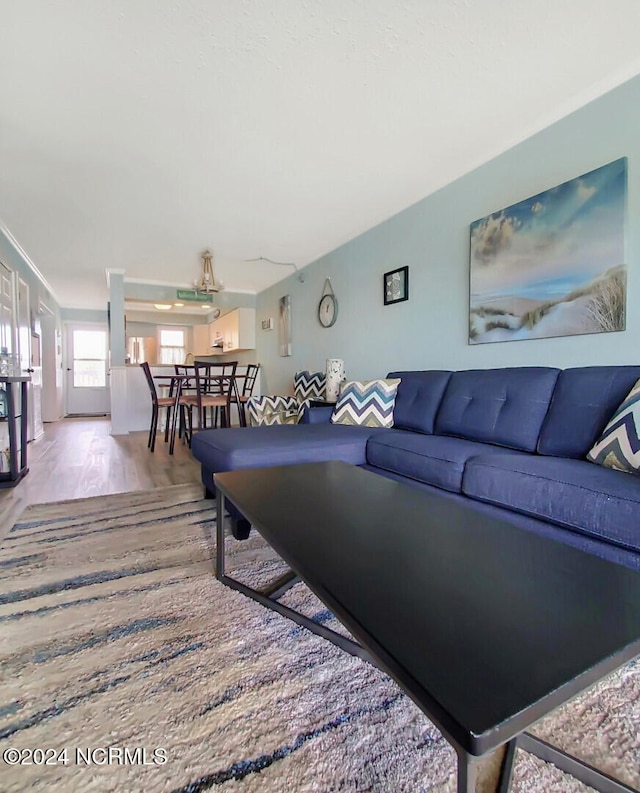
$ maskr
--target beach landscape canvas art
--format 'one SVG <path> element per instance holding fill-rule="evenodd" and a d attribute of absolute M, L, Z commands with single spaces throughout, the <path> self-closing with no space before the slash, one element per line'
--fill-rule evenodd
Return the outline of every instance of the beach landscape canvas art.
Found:
<path fill-rule="evenodd" d="M 481 219 L 471 224 L 469 344 L 618 331 L 625 330 L 626 296 L 625 226 L 627 177 L 627 158 L 622 158 Z"/>

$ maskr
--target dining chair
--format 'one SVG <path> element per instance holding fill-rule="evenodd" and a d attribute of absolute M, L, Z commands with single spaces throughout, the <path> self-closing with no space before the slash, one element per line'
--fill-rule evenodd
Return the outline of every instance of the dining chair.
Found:
<path fill-rule="evenodd" d="M 195 368 L 194 364 L 174 364 L 175 374 L 189 379 L 182 379 L 180 385 L 181 389 L 180 412 L 178 418 L 178 434 L 179 438 L 188 433 L 188 421 L 187 412 L 190 408 L 186 403 L 184 399 L 185 396 L 196 394 Z"/>
<path fill-rule="evenodd" d="M 211 421 L 211 427 L 217 427 L 219 419 L 222 426 L 226 427 L 230 426 L 232 397 L 237 394 L 236 375 L 237 361 L 216 363 L 201 362 L 195 361 L 195 379 L 196 389 L 195 394 L 184 395 L 182 399 L 186 407 L 188 434 L 189 442 L 193 432 L 193 413 L 195 409 L 199 429 L 205 429 L 207 425 L 207 409 L 209 409 Z"/>
<path fill-rule="evenodd" d="M 166 408 L 165 433 L 165 441 L 169 440 L 169 429 L 171 422 L 172 414 L 175 403 L 175 397 L 173 393 L 173 386 L 170 387 L 169 395 L 165 397 L 159 397 L 150 367 L 148 362 L 142 362 L 140 365 L 144 372 L 151 395 L 152 407 L 151 421 L 148 439 L 148 447 L 152 453 L 155 448 L 155 444 L 160 408 Z"/>
<path fill-rule="evenodd" d="M 246 404 L 248 400 L 252 395 L 255 384 L 261 364 L 247 364 L 245 375 L 236 375 L 236 381 L 242 379 L 243 383 L 242 388 L 237 388 L 236 396 L 232 396 L 232 403 L 236 404 L 238 411 L 238 415 L 241 426 L 247 426 L 246 409 Z"/>

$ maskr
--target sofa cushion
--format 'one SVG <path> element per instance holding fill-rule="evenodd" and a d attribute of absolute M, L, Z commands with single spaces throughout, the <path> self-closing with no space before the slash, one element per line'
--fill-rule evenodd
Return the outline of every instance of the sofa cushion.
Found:
<path fill-rule="evenodd" d="M 324 423 L 202 430 L 193 435 L 191 450 L 194 457 L 211 473 L 256 467 L 282 465 L 331 460 L 338 460 L 358 465 L 364 463 L 366 442 L 373 432 L 386 432 L 367 428 Z"/>
<path fill-rule="evenodd" d="M 429 435 L 395 429 L 383 434 L 371 436 L 367 444 L 366 455 L 368 465 L 393 473 L 408 477 L 414 480 L 439 487 L 454 492 L 460 492 L 463 472 L 466 460 L 487 450 L 486 444 L 450 437 Z"/>
<path fill-rule="evenodd" d="M 640 366 L 592 366 L 566 369 L 560 373 L 547 415 L 542 428 L 538 448 L 540 454 L 583 459 L 601 434 L 605 426 L 640 376 Z"/>
<path fill-rule="evenodd" d="M 348 381 L 342 384 L 340 395 L 331 418 L 331 423 L 338 424 L 360 426 L 375 428 L 389 428 L 393 426 L 394 420 L 394 405 L 399 379 L 376 379 L 363 381 Z"/>
<path fill-rule="evenodd" d="M 605 428 L 602 435 L 586 456 L 589 461 L 614 469 L 629 473 L 640 474 L 640 380 L 638 380 Z"/>
<path fill-rule="evenodd" d="M 482 370 L 455 371 L 450 378 L 436 418 L 435 430 L 437 434 L 451 435 L 527 451 L 534 451 L 558 375 L 559 369 L 544 367 L 519 367 Z"/>
<path fill-rule="evenodd" d="M 334 408 L 334 405 L 319 405 L 315 406 L 306 406 L 299 423 L 307 424 L 330 423 Z"/>
<path fill-rule="evenodd" d="M 478 456 L 467 461 L 463 477 L 462 492 L 467 496 L 536 517 L 630 549 L 640 550 L 640 523 L 638 519 L 640 507 L 640 481 L 636 477 L 579 460 L 497 452 Z"/>
<path fill-rule="evenodd" d="M 452 373 L 448 371 L 430 370 L 432 371 L 401 371 L 388 373 L 387 378 L 400 378 L 401 382 L 398 387 L 394 409 L 394 427 L 432 434 L 434 430 L 435 417 L 443 396 L 447 384 Z"/>

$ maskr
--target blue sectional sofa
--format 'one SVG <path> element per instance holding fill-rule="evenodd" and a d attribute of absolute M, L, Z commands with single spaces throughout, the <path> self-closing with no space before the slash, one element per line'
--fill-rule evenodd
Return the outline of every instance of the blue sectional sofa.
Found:
<path fill-rule="evenodd" d="M 640 476 L 602 467 L 586 460 L 586 454 L 640 376 L 640 365 L 575 368 L 525 367 L 460 371 L 399 371 L 387 376 L 401 379 L 395 403 L 393 429 L 376 429 L 330 423 L 331 408 L 311 408 L 299 425 L 206 430 L 193 435 L 192 453 L 201 464 L 202 480 L 209 496 L 214 494 L 213 473 L 243 468 L 338 459 L 403 482 L 434 491 L 525 528 L 640 570 Z M 232 529 L 237 538 L 247 537 L 250 527 L 237 511 L 232 509 Z"/>

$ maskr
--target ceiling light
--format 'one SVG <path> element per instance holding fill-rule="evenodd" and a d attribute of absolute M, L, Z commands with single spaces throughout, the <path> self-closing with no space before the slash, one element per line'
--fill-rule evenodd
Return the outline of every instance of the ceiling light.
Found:
<path fill-rule="evenodd" d="M 201 254 L 202 260 L 202 271 L 200 277 L 194 281 L 195 291 L 205 294 L 209 294 L 224 289 L 224 284 L 220 281 L 216 280 L 213 269 L 213 255 L 208 249 Z"/>
<path fill-rule="evenodd" d="M 184 305 L 184 303 L 180 302 L 175 302 L 173 305 L 176 307 L 183 307 Z"/>
<path fill-rule="evenodd" d="M 169 310 L 173 307 L 172 306 L 171 304 L 158 303 L 153 306 L 158 310 Z"/>
<path fill-rule="evenodd" d="M 209 304 L 203 304 L 202 303 L 201 308 L 206 310 L 210 310 L 210 308 L 211 308 Z"/>

